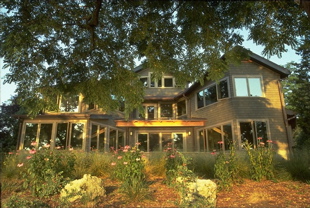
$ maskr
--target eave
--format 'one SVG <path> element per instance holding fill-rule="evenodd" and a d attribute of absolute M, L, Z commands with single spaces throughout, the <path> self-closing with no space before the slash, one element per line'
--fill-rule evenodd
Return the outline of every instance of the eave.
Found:
<path fill-rule="evenodd" d="M 119 127 L 196 127 L 205 126 L 205 124 L 206 120 L 132 120 L 128 121 L 120 120 L 115 120 L 116 126 Z"/>

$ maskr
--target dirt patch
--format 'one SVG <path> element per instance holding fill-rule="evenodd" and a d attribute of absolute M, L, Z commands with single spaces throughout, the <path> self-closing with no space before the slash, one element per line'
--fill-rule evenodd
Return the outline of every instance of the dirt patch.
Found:
<path fill-rule="evenodd" d="M 233 186 L 230 191 L 220 191 L 217 195 L 217 207 L 310 207 L 310 184 L 294 181 L 277 182 L 269 181 L 265 181 L 257 182 L 249 180 L 245 180 L 242 184 L 238 184 Z M 151 178 L 149 188 L 150 198 L 133 202 L 121 193 L 119 190 L 120 183 L 109 179 L 105 178 L 106 197 L 102 199 L 99 203 L 94 206 L 90 204 L 85 204 L 81 203 L 71 204 L 72 207 L 177 207 L 180 199 L 179 195 L 176 190 L 170 187 L 165 184 L 163 178 Z M 58 203 L 57 201 L 58 197 L 54 196 L 48 199 L 44 199 L 44 201 L 53 207 L 57 207 Z M 8 193 L 2 192 L 2 203 L 13 193 Z M 31 198 L 30 193 L 15 191 L 15 193 L 24 195 L 26 197 Z"/>

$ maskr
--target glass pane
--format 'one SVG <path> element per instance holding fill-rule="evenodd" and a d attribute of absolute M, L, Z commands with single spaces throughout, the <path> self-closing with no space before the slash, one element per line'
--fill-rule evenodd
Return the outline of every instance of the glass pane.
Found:
<path fill-rule="evenodd" d="M 227 125 L 223 125 L 223 132 L 224 140 L 225 150 L 229 150 L 231 145 L 233 144 L 232 129 L 232 128 L 231 124 L 225 124 Z"/>
<path fill-rule="evenodd" d="M 212 86 L 208 88 L 207 87 L 204 91 L 205 99 L 205 105 L 207 105 L 211 104 L 215 102 L 217 102 L 216 86 L 214 86 L 216 85 Z"/>
<path fill-rule="evenodd" d="M 200 152 L 204 152 L 206 149 L 205 143 L 205 139 L 203 130 L 202 130 L 200 131 L 199 132 L 199 150 Z"/>
<path fill-rule="evenodd" d="M 97 136 L 98 125 L 92 125 L 91 130 L 91 150 L 96 150 L 98 149 L 97 144 L 97 140 L 98 140 L 97 138 L 98 134 Z"/>
<path fill-rule="evenodd" d="M 203 94 L 205 92 L 201 91 L 197 93 L 197 108 L 201 108 L 204 107 Z"/>
<path fill-rule="evenodd" d="M 124 137 L 124 132 L 120 131 L 118 131 L 118 148 L 124 147 L 125 146 Z"/>
<path fill-rule="evenodd" d="M 240 122 L 240 129 L 241 139 L 242 147 L 244 147 L 244 143 L 247 141 L 249 142 L 247 143 L 254 145 L 253 135 L 253 131 L 252 124 L 251 122 Z"/>
<path fill-rule="evenodd" d="M 222 145 L 223 144 L 217 143 L 222 141 L 221 134 L 221 128 L 220 126 L 218 127 L 214 127 L 207 130 L 208 136 L 208 145 L 209 151 L 214 151 L 214 150 L 218 151 L 222 149 Z"/>
<path fill-rule="evenodd" d="M 149 149 L 150 153 L 152 151 L 160 151 L 159 134 L 149 134 Z"/>
<path fill-rule="evenodd" d="M 78 112 L 79 97 L 78 95 L 74 96 L 70 95 L 63 95 L 61 99 L 60 111 L 63 112 Z"/>
<path fill-rule="evenodd" d="M 82 147 L 83 142 L 83 138 L 84 124 L 82 123 L 72 123 L 71 135 L 71 139 L 70 146 L 74 149 L 81 149 Z"/>
<path fill-rule="evenodd" d="M 186 113 L 186 105 L 185 100 L 178 102 L 177 105 L 177 115 L 180 116 L 187 114 Z"/>
<path fill-rule="evenodd" d="M 98 127 L 100 128 L 99 131 L 99 151 L 104 152 L 105 142 L 105 132 L 106 128 L 103 126 Z"/>
<path fill-rule="evenodd" d="M 112 129 L 110 129 L 110 133 L 109 137 L 110 135 L 109 144 L 109 148 L 115 150 L 116 150 L 117 146 L 116 145 L 116 130 Z"/>
<path fill-rule="evenodd" d="M 67 137 L 67 133 L 68 123 L 58 123 L 57 126 L 57 132 L 55 140 L 55 148 L 58 149 L 66 149 L 67 147 L 67 142 L 68 144 Z"/>
<path fill-rule="evenodd" d="M 219 99 L 225 98 L 229 97 L 228 87 L 228 83 L 227 79 L 222 81 L 221 81 L 218 86 L 218 90 L 219 96 L 218 94 Z"/>
<path fill-rule="evenodd" d="M 236 78 L 234 80 L 235 82 L 235 86 L 236 96 L 248 96 L 248 92 L 246 78 Z"/>
<path fill-rule="evenodd" d="M 162 87 L 162 80 L 160 78 L 157 82 L 158 87 Z"/>
<path fill-rule="evenodd" d="M 256 126 L 255 124 L 256 128 L 256 140 L 259 137 L 263 138 L 261 139 L 263 140 L 257 142 L 264 142 L 266 145 L 267 139 L 268 141 L 267 130 L 267 126 L 266 122 L 257 121 L 255 122 Z"/>
<path fill-rule="evenodd" d="M 139 148 L 142 152 L 143 151 L 147 152 L 147 134 L 138 134 L 138 142 L 140 143 Z"/>
<path fill-rule="evenodd" d="M 174 148 L 178 151 L 183 151 L 183 134 L 173 134 Z"/>
<path fill-rule="evenodd" d="M 147 109 L 148 119 L 151 120 L 155 118 L 155 107 L 153 106 L 148 106 Z"/>
<path fill-rule="evenodd" d="M 161 117 L 173 117 L 172 104 L 162 104 L 160 105 L 161 107 Z"/>
<path fill-rule="evenodd" d="M 164 87 L 173 87 L 173 79 L 171 78 L 164 78 Z"/>
<path fill-rule="evenodd" d="M 24 142 L 24 149 L 25 149 L 29 150 L 33 148 L 33 146 L 31 146 L 31 142 L 36 142 L 36 138 L 38 126 L 38 124 L 30 123 L 26 123 L 26 128 Z"/>
<path fill-rule="evenodd" d="M 169 133 L 165 133 L 167 134 L 162 134 L 162 148 L 163 150 L 169 148 L 167 147 L 172 148 L 172 145 L 173 141 L 171 137 L 171 134 Z"/>
<path fill-rule="evenodd" d="M 260 78 L 250 78 L 248 79 L 249 85 L 250 96 L 262 96 L 262 94 L 261 83 Z"/>
<path fill-rule="evenodd" d="M 142 77 L 144 78 L 140 78 L 140 80 L 145 88 L 146 87 L 148 86 L 148 78 L 146 77 Z"/>
<path fill-rule="evenodd" d="M 50 124 L 41 124 L 39 140 L 39 148 L 51 143 L 52 127 L 54 125 Z"/>

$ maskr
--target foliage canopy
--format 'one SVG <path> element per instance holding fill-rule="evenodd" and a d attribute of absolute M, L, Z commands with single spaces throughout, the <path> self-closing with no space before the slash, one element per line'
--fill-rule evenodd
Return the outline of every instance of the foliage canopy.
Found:
<path fill-rule="evenodd" d="M 112 110 L 118 107 L 118 101 L 125 100 L 126 104 L 125 112 L 128 114 L 132 109 L 139 107 L 143 99 L 143 86 L 134 72 L 135 62 L 139 60 L 153 71 L 158 78 L 163 73 L 169 73 L 175 76 L 178 83 L 183 84 L 189 81 L 203 81 L 204 75 L 208 72 L 208 78 L 215 80 L 221 77 L 229 64 L 237 63 L 244 58 L 247 51 L 237 46 L 242 44 L 244 37 L 239 33 L 243 29 L 249 30 L 249 38 L 255 43 L 264 46 L 263 55 L 281 55 L 287 45 L 295 48 L 298 44 L 298 37 L 303 36 L 305 30 L 309 29 L 309 21 L 304 11 L 293 1 L 136 1 L 128 0 L 106 1 L 99 0 L 93 1 L 68 1 L 64 0 L 38 1 L 1 1 L 0 57 L 4 58 L 5 68 L 9 68 L 10 72 L 6 77 L 6 82 L 17 84 L 17 92 L 20 98 L 20 104 L 25 107 L 30 115 L 35 115 L 42 109 L 56 109 L 55 98 L 59 95 L 65 93 L 83 93 L 85 101 L 95 103 L 107 110 Z M 221 58 L 225 53 L 225 59 Z"/>

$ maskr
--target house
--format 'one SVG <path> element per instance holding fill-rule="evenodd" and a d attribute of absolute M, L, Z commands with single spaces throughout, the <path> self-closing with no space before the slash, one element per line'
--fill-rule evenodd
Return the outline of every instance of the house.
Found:
<path fill-rule="evenodd" d="M 202 85 L 195 83 L 185 88 L 177 85 L 174 77 L 166 74 L 159 80 L 153 80 L 151 70 L 140 67 L 135 69 L 145 87 L 145 98 L 143 104 L 144 113 L 136 111 L 131 113 L 129 119 L 125 120 L 121 111 L 109 115 L 102 112 L 94 105 L 82 103 L 82 95 L 71 97 L 62 96 L 59 100 L 60 112 L 56 113 L 47 112 L 32 119 L 22 117 L 19 149 L 30 149 L 32 141 L 36 141 L 38 147 L 48 144 L 57 149 L 68 149 L 68 148 L 108 152 L 112 149 L 127 145 L 134 145 L 139 141 L 141 149 L 147 152 L 163 151 L 168 143 L 180 151 L 187 152 L 209 152 L 222 149 L 227 150 L 234 141 L 241 151 L 246 140 L 255 148 L 262 142 L 273 141 L 279 153 L 284 157 L 292 145 L 291 128 L 288 121 L 280 81 L 290 75 L 288 70 L 270 61 L 255 54 L 250 54 L 250 58 L 239 65 L 232 65 L 223 78 L 216 82 L 212 81 L 207 81 Z"/>

